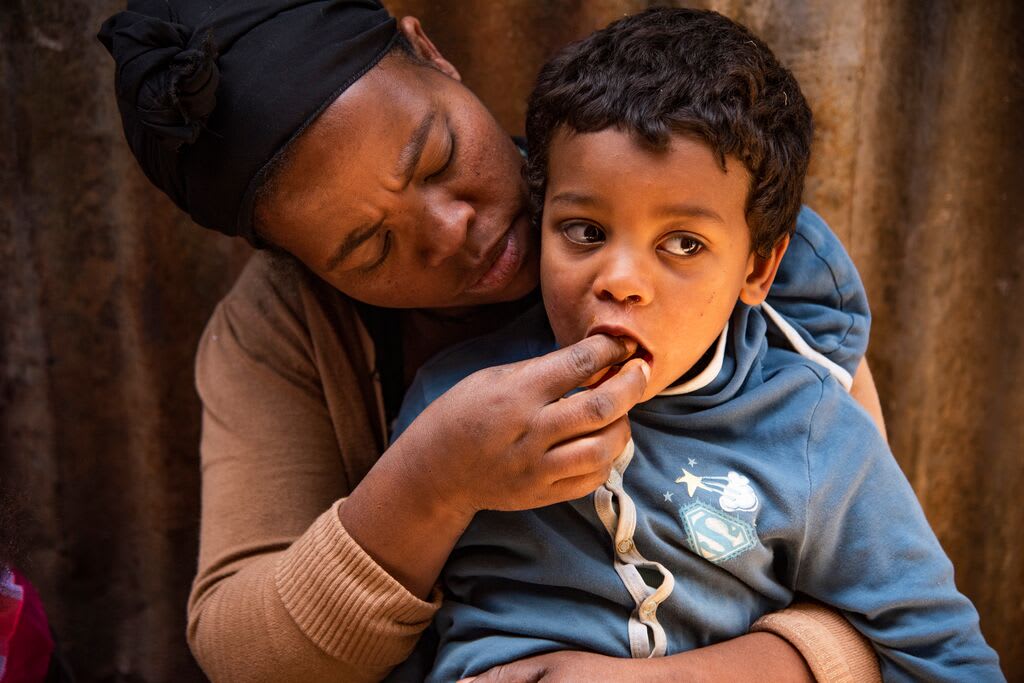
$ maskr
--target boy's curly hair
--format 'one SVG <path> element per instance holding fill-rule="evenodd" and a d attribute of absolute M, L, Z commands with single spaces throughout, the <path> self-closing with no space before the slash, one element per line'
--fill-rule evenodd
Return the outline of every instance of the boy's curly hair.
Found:
<path fill-rule="evenodd" d="M 812 135 L 812 114 L 791 72 L 781 65 L 767 46 L 744 27 L 713 11 L 657 8 L 622 19 L 563 49 L 542 68 L 529 102 L 526 129 L 529 153 L 526 175 L 535 219 L 538 223 L 545 195 L 549 145 L 560 126 L 579 133 L 595 132 L 614 127 L 634 134 L 637 140 L 655 149 L 666 149 L 672 134 L 694 136 L 709 144 L 725 169 L 725 156 L 732 155 L 743 163 L 752 177 L 745 211 L 754 249 L 763 256 L 784 236 L 793 232 L 809 160 Z"/>

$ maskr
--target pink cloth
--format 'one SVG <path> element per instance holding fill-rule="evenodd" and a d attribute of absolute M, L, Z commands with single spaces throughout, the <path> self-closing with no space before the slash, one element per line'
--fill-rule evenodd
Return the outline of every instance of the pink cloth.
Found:
<path fill-rule="evenodd" d="M 32 584 L 15 570 L 0 567 L 0 683 L 39 683 L 45 680 L 54 645 L 40 597 Z"/>

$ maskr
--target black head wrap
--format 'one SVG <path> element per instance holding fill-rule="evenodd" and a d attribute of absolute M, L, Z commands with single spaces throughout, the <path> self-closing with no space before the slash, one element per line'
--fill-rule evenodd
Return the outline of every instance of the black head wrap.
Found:
<path fill-rule="evenodd" d="M 258 242 L 252 228 L 253 202 L 267 164 L 352 83 L 375 65 L 392 47 L 397 37 L 396 22 L 377 0 L 225 0 L 129 0 L 128 9 L 106 20 L 98 37 L 115 59 L 117 100 L 127 141 L 148 178 L 203 226 Z"/>

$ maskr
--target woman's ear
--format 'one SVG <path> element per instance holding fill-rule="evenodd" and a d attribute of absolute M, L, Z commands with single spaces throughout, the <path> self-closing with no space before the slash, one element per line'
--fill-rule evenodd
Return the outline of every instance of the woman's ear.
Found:
<path fill-rule="evenodd" d="M 415 54 L 421 59 L 457 81 L 461 81 L 461 76 L 457 69 L 447 60 L 443 56 L 426 34 L 417 18 L 410 16 L 406 16 L 398 21 L 398 28 L 410 44 Z"/>
<path fill-rule="evenodd" d="M 790 241 L 790 236 L 786 235 L 775 244 L 767 256 L 760 256 L 755 249 L 749 256 L 747 267 L 747 274 L 740 293 L 740 300 L 747 305 L 753 306 L 762 303 L 767 297 L 771 286 L 776 276 L 780 264 Z"/>

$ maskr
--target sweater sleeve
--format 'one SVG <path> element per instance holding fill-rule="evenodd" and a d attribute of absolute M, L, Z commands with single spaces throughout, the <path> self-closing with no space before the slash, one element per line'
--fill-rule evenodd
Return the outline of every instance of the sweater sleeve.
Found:
<path fill-rule="evenodd" d="M 212 681 L 353 681 L 377 681 L 407 656 L 439 605 L 417 599 L 382 569 L 346 534 L 337 510 L 377 451 L 371 430 L 347 413 L 340 419 L 329 406 L 339 393 L 358 409 L 365 400 L 346 365 L 331 367 L 331 396 L 325 395 L 322 356 L 346 356 L 346 349 L 320 349 L 310 334 L 309 301 L 293 284 L 275 282 L 261 262 L 250 266 L 215 312 L 201 340 L 196 367 L 197 388 L 203 403 L 202 460 L 202 504 L 199 567 L 189 600 L 188 641 L 198 662 Z"/>
<path fill-rule="evenodd" d="M 844 618 L 832 609 L 815 602 L 798 602 L 787 608 L 761 617 L 751 628 L 751 632 L 769 632 L 782 638 L 798 651 L 807 663 L 816 681 L 823 683 L 879 683 L 881 678 L 877 659 L 869 642 Z"/>
<path fill-rule="evenodd" d="M 866 351 L 870 330 L 870 312 L 865 291 L 857 270 L 841 243 L 822 218 L 808 207 L 803 207 L 799 213 L 795 232 L 781 263 L 767 301 L 790 324 L 811 348 L 842 367 L 853 375 Z M 789 343 L 778 337 L 778 331 L 771 325 L 769 331 L 772 345 L 789 347 Z"/>
<path fill-rule="evenodd" d="M 1002 681 L 996 654 L 985 642 L 980 631 L 978 614 L 968 599 L 956 590 L 951 562 L 944 553 L 909 484 L 869 417 L 853 402 L 830 376 L 823 380 L 821 397 L 811 419 L 807 452 L 808 501 L 805 533 L 793 558 L 797 573 L 794 589 L 837 608 L 858 631 L 870 639 L 880 659 L 883 678 L 888 681 Z"/>

